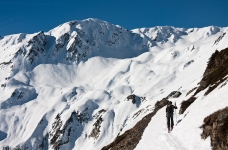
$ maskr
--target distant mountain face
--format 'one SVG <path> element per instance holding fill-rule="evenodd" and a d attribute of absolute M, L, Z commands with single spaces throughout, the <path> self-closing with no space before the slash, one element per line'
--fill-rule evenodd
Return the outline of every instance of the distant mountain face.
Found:
<path fill-rule="evenodd" d="M 208 27 L 204 29 L 200 29 L 194 28 L 190 29 L 176 28 L 169 26 L 160 27 L 135 29 L 130 31 L 119 26 L 110 24 L 110 23 L 96 19 L 88 19 L 81 21 L 73 21 L 60 25 L 46 33 L 42 32 L 31 34 L 23 34 L 11 35 L 3 37 L 0 37 L 0 43 L 1 49 L 8 52 L 2 54 L 2 62 L 9 62 L 21 56 L 27 59 L 21 60 L 21 61 L 32 66 L 42 63 L 73 62 L 78 62 L 95 56 L 99 56 L 109 58 L 132 58 L 150 50 L 150 48 L 156 46 L 161 49 L 171 45 L 176 45 L 178 40 L 185 40 L 182 38 L 188 35 L 194 35 L 194 41 L 197 41 L 208 36 L 215 34 L 221 30 L 217 27 Z"/>
<path fill-rule="evenodd" d="M 13 61 L 11 60 L 22 56 L 26 59 L 22 60 L 27 64 L 33 65 L 34 64 L 46 63 L 61 62 L 78 62 L 82 60 L 85 60 L 91 57 L 96 56 L 116 58 L 128 58 L 137 56 L 149 50 L 144 43 L 142 38 L 137 34 L 135 34 L 130 31 L 119 26 L 113 25 L 107 22 L 96 19 L 88 19 L 81 21 L 72 21 L 61 25 L 53 29 L 46 33 L 42 32 L 37 33 L 29 35 L 27 34 L 20 34 L 1 37 L 0 47 L 5 51 L 12 51 L 7 54 L 4 54 L 3 59 L 5 56 L 5 62 Z"/>
<path fill-rule="evenodd" d="M 177 98 L 176 102 L 179 106 L 182 100 L 189 98 L 187 92 L 196 90 L 206 68 L 208 60 L 215 51 L 225 49 L 228 45 L 226 41 L 228 28 L 215 27 L 195 28 L 186 29 L 167 26 L 159 26 L 151 28 L 142 28 L 130 30 L 96 19 L 87 19 L 82 21 L 73 21 L 65 23 L 47 32 L 40 32 L 32 34 L 17 34 L 0 37 L 0 82 L 1 86 L 0 93 L 0 148 L 11 146 L 27 149 L 100 149 L 113 141 L 118 135 L 122 135 L 126 130 L 130 129 L 145 116 L 156 111 L 164 106 L 164 100 L 171 100 Z M 148 125 L 148 121 L 141 124 Z M 129 131 L 135 131 L 137 127 Z M 198 91 L 200 96 L 202 91 Z"/>
<path fill-rule="evenodd" d="M 157 27 L 149 28 L 142 28 L 131 30 L 135 33 L 140 34 L 143 38 L 148 40 L 148 46 L 152 47 L 155 46 L 161 47 L 162 49 L 165 48 L 172 46 L 176 46 L 179 44 L 187 43 L 191 43 L 203 40 L 221 31 L 221 28 L 213 26 L 206 27 L 202 28 L 191 28 L 187 29 L 183 28 L 177 28 L 170 26 L 155 26 Z"/>

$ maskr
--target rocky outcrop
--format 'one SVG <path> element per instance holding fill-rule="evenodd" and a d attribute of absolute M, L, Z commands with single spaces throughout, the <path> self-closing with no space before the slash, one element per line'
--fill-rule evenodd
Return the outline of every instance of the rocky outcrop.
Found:
<path fill-rule="evenodd" d="M 228 113 L 228 107 L 227 107 L 214 113 L 210 115 L 204 119 L 204 123 L 202 127 L 203 131 L 202 135 L 201 133 L 201 138 L 204 139 L 208 138 L 209 135 L 211 139 L 211 145 L 213 150 L 228 150 Z"/>
<path fill-rule="evenodd" d="M 183 114 L 188 107 L 196 100 L 196 97 L 191 97 L 187 100 L 182 102 L 181 105 L 179 112 L 179 114 Z"/>
<path fill-rule="evenodd" d="M 66 33 L 60 37 L 56 42 L 56 47 L 55 45 L 56 49 L 54 53 L 55 56 L 58 52 L 59 52 L 61 48 L 63 48 L 68 41 L 70 37 L 69 33 Z"/>
<path fill-rule="evenodd" d="M 220 52 L 216 50 L 215 53 L 212 54 L 211 58 L 210 58 L 206 69 L 203 75 L 203 77 L 199 84 L 201 85 L 199 86 L 194 94 L 195 95 L 201 91 L 209 87 L 207 91 L 206 90 L 205 95 L 207 95 L 227 79 L 228 71 L 228 48 L 225 49 L 221 51 Z"/>
<path fill-rule="evenodd" d="M 187 96 L 195 90 L 198 88 L 196 87 L 192 89 L 185 95 Z"/>
<path fill-rule="evenodd" d="M 58 141 L 59 138 L 61 134 L 61 130 L 60 130 L 62 126 L 63 123 L 62 122 L 60 114 L 58 114 L 55 119 L 55 121 L 52 125 L 52 131 L 49 132 L 51 140 L 50 138 L 50 144 L 52 145 L 53 149 L 57 149 L 55 148 L 58 147 L 60 143 L 60 141 Z"/>
<path fill-rule="evenodd" d="M 132 94 L 132 95 L 127 96 L 127 101 L 131 100 L 134 105 L 136 102 L 136 95 Z"/>
<path fill-rule="evenodd" d="M 43 31 L 40 32 L 31 39 L 29 40 L 27 45 L 26 48 L 27 46 L 29 50 L 28 51 L 26 55 L 26 56 L 30 62 L 32 64 L 36 58 L 38 56 L 44 52 L 46 44 L 46 37 Z M 24 53 L 22 49 L 18 49 L 20 50 L 17 52 L 21 53 Z"/>
<path fill-rule="evenodd" d="M 77 61 L 81 59 L 85 59 L 87 55 L 88 51 L 90 48 L 88 44 L 89 43 L 87 43 L 82 40 L 82 36 L 84 36 L 84 34 L 80 35 L 82 34 L 77 34 L 76 36 L 70 39 L 71 44 L 69 45 L 71 46 L 67 47 L 67 55 L 66 59 L 69 60 L 77 60 Z"/>
<path fill-rule="evenodd" d="M 167 98 L 178 98 L 182 93 L 178 91 L 174 91 L 170 93 Z"/>
<path fill-rule="evenodd" d="M 205 97 L 207 95 L 221 84 L 223 83 L 223 85 L 221 86 L 223 86 L 227 83 L 224 83 L 228 78 L 228 55 L 228 48 L 225 49 L 221 51 L 220 52 L 216 50 L 215 53 L 212 54 L 211 58 L 210 58 L 206 69 L 203 75 L 203 77 L 199 84 L 199 87 L 191 90 L 187 93 L 187 95 L 194 91 L 196 89 L 195 93 L 187 100 L 182 102 L 181 104 L 181 108 L 180 109 L 179 114 L 183 114 L 186 109 L 194 102 L 196 98 L 195 95 L 205 89 L 208 88 L 206 92 L 204 93 Z"/>
<path fill-rule="evenodd" d="M 3 109 L 11 108 L 13 106 L 17 105 L 21 105 L 27 102 L 35 99 L 38 95 L 36 91 L 33 87 L 28 87 L 30 88 L 25 87 L 27 88 L 19 88 L 14 90 L 11 95 L 8 99 L 0 103 L 0 108 Z M 6 86 L 6 84 L 3 85 Z"/>
<path fill-rule="evenodd" d="M 226 33 L 223 33 L 222 35 L 217 38 L 219 39 L 216 39 L 213 45 L 216 45 L 222 40 Z"/>
<path fill-rule="evenodd" d="M 96 121 L 93 125 L 94 128 L 92 130 L 89 136 L 90 137 L 95 138 L 93 139 L 97 139 L 98 138 L 100 134 L 100 129 L 102 121 L 103 123 L 102 115 L 107 111 L 103 109 L 99 111 L 98 110 L 98 114 L 97 112 L 93 117 L 97 120 Z"/>
<path fill-rule="evenodd" d="M 29 149 L 26 144 L 22 146 L 13 147 L 9 146 L 6 146 L 1 149 L 3 150 L 28 150 Z"/>
<path fill-rule="evenodd" d="M 70 143 L 74 143 L 77 139 L 80 134 L 82 134 L 79 132 L 82 132 L 81 128 L 83 128 L 82 125 L 82 123 L 88 123 L 88 121 L 90 118 L 88 112 L 88 108 L 86 108 L 82 111 L 72 112 L 71 116 L 69 118 L 65 123 L 64 126 L 59 113 L 56 117 L 55 120 L 55 121 L 52 125 L 52 129 L 49 134 L 50 140 L 50 145 L 51 145 L 53 149 L 57 150 L 58 149 L 66 144 Z M 73 148 L 73 145 L 71 145 L 72 147 L 70 148 Z M 64 150 L 64 147 L 63 148 Z"/>
<path fill-rule="evenodd" d="M 145 129 L 148 125 L 151 120 L 152 117 L 156 114 L 158 110 L 167 105 L 168 101 L 167 98 L 163 98 L 163 99 L 159 101 L 155 104 L 155 108 L 154 108 L 153 112 L 150 113 L 141 119 L 132 129 L 128 130 L 124 133 L 121 135 L 116 137 L 114 141 L 108 145 L 102 148 L 102 150 L 133 150 L 137 145 L 141 139 L 142 136 Z"/>
<path fill-rule="evenodd" d="M 12 63 L 11 59 L 9 62 L 4 62 L 0 63 L 0 65 L 8 65 Z"/>
<path fill-rule="evenodd" d="M 94 137 L 92 138 L 97 139 L 98 138 L 100 134 L 100 130 L 101 124 L 103 121 L 102 116 L 100 116 L 93 125 L 94 127 L 90 135 L 88 136 L 90 137 Z"/>
<path fill-rule="evenodd" d="M 132 95 L 127 96 L 126 100 L 129 101 L 133 102 L 132 103 L 132 104 L 136 104 L 138 106 L 141 104 L 139 103 L 146 101 L 146 97 L 140 97 L 134 94 L 130 94 Z"/>
<path fill-rule="evenodd" d="M 30 61 L 31 59 L 31 63 L 34 61 L 35 57 L 36 56 L 43 53 L 45 49 L 46 42 L 46 38 L 43 32 L 41 30 L 41 32 L 32 38 L 28 43 L 27 47 L 32 47 L 29 50 L 28 55 L 27 53 L 27 57 L 29 58 Z"/>

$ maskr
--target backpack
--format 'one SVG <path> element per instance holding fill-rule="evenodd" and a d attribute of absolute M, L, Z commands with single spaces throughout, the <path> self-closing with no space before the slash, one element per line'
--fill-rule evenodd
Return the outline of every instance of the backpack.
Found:
<path fill-rule="evenodd" d="M 169 106 L 167 104 L 166 112 L 169 114 L 173 114 L 174 110 L 174 109 L 173 105 Z"/>

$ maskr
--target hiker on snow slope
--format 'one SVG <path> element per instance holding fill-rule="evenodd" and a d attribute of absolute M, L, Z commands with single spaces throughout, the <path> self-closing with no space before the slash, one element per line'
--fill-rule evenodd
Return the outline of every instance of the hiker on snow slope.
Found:
<path fill-rule="evenodd" d="M 166 111 L 167 122 L 168 132 L 172 131 L 174 123 L 173 120 L 173 115 L 174 109 L 177 109 L 177 107 L 171 104 L 173 103 L 170 101 L 167 106 Z"/>

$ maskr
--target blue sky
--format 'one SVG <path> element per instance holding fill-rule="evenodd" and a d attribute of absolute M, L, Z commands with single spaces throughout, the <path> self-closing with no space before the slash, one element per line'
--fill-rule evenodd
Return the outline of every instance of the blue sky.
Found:
<path fill-rule="evenodd" d="M 81 20 L 89 18 L 96 18 L 107 21 L 113 24 L 117 24 L 125 28 L 130 29 L 145 27 L 162 26 L 168 25 L 187 28 L 194 27 L 201 27 L 213 25 L 218 26 L 228 26 L 228 21 L 227 17 L 228 11 L 228 0 L 155 0 L 82 0 L 40 0 L 36 1 L 28 0 L 0 0 L 0 34 L 1 36 L 18 33 L 34 33 L 40 31 L 47 31 L 65 22 L 73 20 Z"/>

